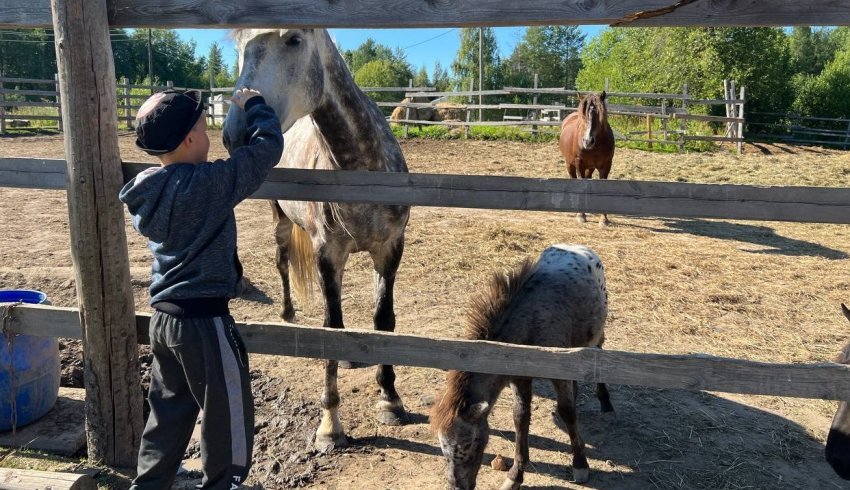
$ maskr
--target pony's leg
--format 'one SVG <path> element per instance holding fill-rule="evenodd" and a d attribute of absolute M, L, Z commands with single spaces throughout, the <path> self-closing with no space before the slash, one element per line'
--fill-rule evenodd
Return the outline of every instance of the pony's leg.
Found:
<path fill-rule="evenodd" d="M 608 161 L 603 167 L 599 169 L 599 179 L 607 179 L 610 171 L 612 162 Z M 603 213 L 601 217 L 599 222 L 599 226 L 607 226 L 611 223 L 608 219 L 607 214 Z"/>
<path fill-rule="evenodd" d="M 348 251 L 339 246 L 333 246 L 327 243 L 320 247 L 316 254 L 316 258 L 319 275 L 319 280 L 325 300 L 325 316 L 323 326 L 327 328 L 344 328 L 341 305 L 341 289 L 343 272 L 348 256 Z M 321 451 L 332 446 L 345 446 L 348 442 L 340 419 L 338 410 L 340 401 L 337 382 L 338 370 L 338 360 L 327 360 L 325 368 L 325 381 L 324 390 L 320 401 L 323 411 L 322 419 L 316 434 L 315 447 Z"/>
<path fill-rule="evenodd" d="M 402 258 L 404 246 L 404 238 L 403 234 L 398 239 L 385 245 L 378 250 L 370 253 L 374 264 L 375 296 L 376 301 L 373 320 L 375 330 L 392 332 L 395 328 L 396 322 L 393 303 L 393 293 L 396 274 Z M 395 387 L 395 375 L 393 365 L 378 365 L 375 379 L 380 387 L 380 399 L 377 405 L 380 422 L 387 425 L 402 425 L 406 419 L 405 409 Z"/>
<path fill-rule="evenodd" d="M 276 252 L 276 265 L 281 279 L 283 294 L 283 305 L 280 315 L 285 321 L 293 321 L 295 317 L 295 311 L 292 303 L 289 272 L 289 257 L 290 239 L 293 223 L 283 212 L 279 204 L 275 201 L 270 201 L 274 218 L 275 228 L 275 238 L 277 247 Z"/>
<path fill-rule="evenodd" d="M 529 461 L 529 451 L 528 438 L 531 414 L 532 380 L 528 378 L 516 378 L 510 383 L 513 394 L 513 418 L 515 429 L 515 447 L 514 462 L 499 490 L 518 490 L 523 482 L 524 476 L 524 469 Z"/>
<path fill-rule="evenodd" d="M 601 411 L 603 413 L 609 413 L 614 412 L 613 406 L 610 400 L 610 396 L 607 387 L 605 383 L 598 383 L 596 393 L 598 399 L 600 403 Z"/>
<path fill-rule="evenodd" d="M 589 468 L 585 453 L 585 445 L 583 440 L 578 432 L 577 419 L 576 399 L 577 389 L 577 382 L 573 381 L 557 380 L 552 380 L 553 385 L 557 393 L 557 410 L 559 415 L 566 426 L 573 452 L 573 474 L 575 482 L 582 483 L 588 480 L 589 472 Z"/>
<path fill-rule="evenodd" d="M 583 163 L 580 159 L 576 159 L 575 165 L 570 167 L 570 174 L 572 178 L 584 178 L 584 170 Z M 580 223 L 586 223 L 586 214 L 582 212 L 577 213 L 577 221 Z"/>

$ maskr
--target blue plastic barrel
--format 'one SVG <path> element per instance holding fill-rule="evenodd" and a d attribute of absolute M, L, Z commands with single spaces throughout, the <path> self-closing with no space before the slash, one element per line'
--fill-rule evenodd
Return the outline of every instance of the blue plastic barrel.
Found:
<path fill-rule="evenodd" d="M 11 343 L 0 330 L 0 432 L 12 430 L 13 421 L 13 400 L 17 418 L 15 422 L 18 427 L 28 424 L 40 418 L 52 409 L 57 399 L 61 374 L 58 342 L 56 338 L 25 335 L 15 335 Z M 48 299 L 43 292 L 32 290 L 0 290 L 0 302 L 19 302 L 37 304 L 43 303 Z"/>

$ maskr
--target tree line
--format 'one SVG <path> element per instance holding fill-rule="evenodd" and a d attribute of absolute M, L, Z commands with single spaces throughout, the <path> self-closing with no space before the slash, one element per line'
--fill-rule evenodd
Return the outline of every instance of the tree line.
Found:
<path fill-rule="evenodd" d="M 850 27 L 826 28 L 638 28 L 606 29 L 588 40 L 577 26 L 537 26 L 527 28 L 511 54 L 502 59 L 493 28 L 459 28 L 460 47 L 448 67 L 438 63 L 429 71 L 423 66 L 417 69 L 407 61 L 405 53 L 369 39 L 354 49 L 340 49 L 359 86 L 407 86 L 411 78 L 415 86 L 434 86 L 440 91 L 468 89 L 472 80 L 477 88 L 480 67 L 484 90 L 506 86 L 531 87 L 536 73 L 540 86 L 601 90 L 607 81 L 609 90 L 635 92 L 680 92 L 685 84 L 694 98 L 721 98 L 723 79 L 733 79 L 747 88 L 748 111 L 784 112 L 831 117 L 850 117 Z M 211 77 L 215 86 L 232 86 L 236 77 L 236 67 L 225 66 L 220 45 L 214 43 L 206 54 L 198 55 L 195 42 L 181 40 L 173 30 L 151 30 L 151 55 L 155 80 L 172 80 L 177 86 L 209 87 Z M 0 75 L 30 78 L 52 78 L 56 70 L 51 30 L 0 30 Z M 113 29 L 111 35 L 117 76 L 144 84 L 148 76 L 148 30 Z M 372 94 L 383 100 L 397 100 L 398 94 Z"/>

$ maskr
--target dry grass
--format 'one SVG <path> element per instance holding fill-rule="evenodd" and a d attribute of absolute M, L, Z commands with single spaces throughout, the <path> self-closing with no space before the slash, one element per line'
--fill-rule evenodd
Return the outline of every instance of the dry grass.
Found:
<path fill-rule="evenodd" d="M 582 243 L 594 249 L 605 262 L 611 301 L 606 347 L 619 350 L 671 353 L 700 352 L 723 356 L 775 362 L 814 362 L 831 360 L 849 336 L 838 303 L 850 301 L 850 227 L 844 225 L 611 217 L 614 225 L 606 229 L 557 213 L 469 210 L 414 207 L 396 288 L 397 332 L 459 338 L 469 293 L 481 289 L 493 271 L 504 271 L 555 242 Z M 617 387 L 611 394 L 620 419 L 612 425 L 600 418 L 593 398 L 583 394 L 580 425 L 590 449 L 592 481 L 607 488 L 750 488 L 833 487 L 839 482 L 827 470 L 816 441 L 823 440 L 835 402 Z M 618 150 L 611 177 L 625 179 L 850 187 L 850 152 L 770 146 L 768 155 L 749 145 L 743 157 L 725 153 L 675 155 Z M 66 213 L 63 193 L 0 189 L 4 218 L 0 227 L 0 287 L 42 287 L 58 306 L 74 303 L 73 276 L 68 251 Z M 369 369 L 341 374 L 342 417 L 352 436 L 384 440 L 380 454 L 364 455 L 324 481 L 321 488 L 437 488 L 443 465 L 422 422 L 395 429 L 378 426 L 372 419 L 373 373 Z M 555 144 L 409 140 L 401 144 L 412 172 L 426 172 L 565 177 Z M 270 216 L 266 203 L 250 201 L 238 206 L 240 256 L 253 286 L 248 296 L 233 303 L 236 320 L 276 321 L 280 303 Z M 532 469 L 525 482 L 533 485 L 562 487 L 569 476 L 566 437 L 554 429 L 546 386 L 540 385 L 532 421 Z M 348 327 L 371 328 L 371 263 L 362 253 L 349 259 L 343 290 L 343 307 Z M 310 360 L 257 357 L 254 364 L 291 380 L 298 396 L 318 397 L 319 387 L 295 379 L 321 379 L 321 364 Z M 442 384 L 442 372 L 398 367 L 398 387 L 409 409 L 421 419 L 426 411 L 415 400 L 434 391 Z M 62 157 L 60 137 L 0 139 L 0 155 Z M 143 240 L 128 227 L 130 254 L 138 310 L 146 310 L 148 253 Z M 511 455 L 510 399 L 503 395 L 491 420 L 495 431 L 484 464 L 495 454 Z M 296 316 L 299 323 L 319 325 L 323 314 L 317 301 Z M 122 137 L 122 157 L 132 161 L 150 160 Z M 504 474 L 483 470 L 478 483 L 483 487 L 497 486 Z"/>

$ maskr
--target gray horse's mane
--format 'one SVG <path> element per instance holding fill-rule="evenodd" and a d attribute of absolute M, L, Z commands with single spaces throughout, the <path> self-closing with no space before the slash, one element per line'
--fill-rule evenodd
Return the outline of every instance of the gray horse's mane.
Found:
<path fill-rule="evenodd" d="M 527 258 L 512 271 L 504 274 L 497 273 L 493 275 L 485 291 L 473 298 L 467 313 L 467 326 L 464 338 L 470 340 L 497 340 L 498 326 L 514 299 L 534 272 L 534 263 Z M 467 408 L 466 394 L 471 378 L 471 374 L 463 371 L 452 370 L 448 372 L 445 392 L 441 394 L 431 410 L 430 419 L 432 429 L 436 432 L 445 432 L 451 427 L 455 419 Z"/>

